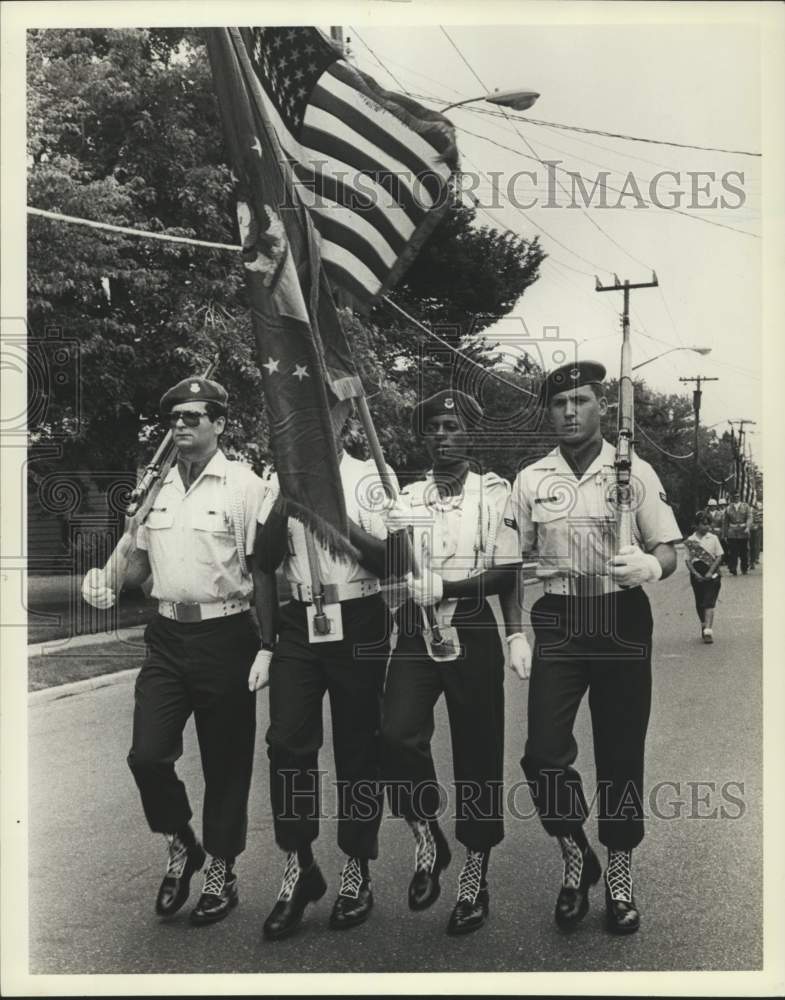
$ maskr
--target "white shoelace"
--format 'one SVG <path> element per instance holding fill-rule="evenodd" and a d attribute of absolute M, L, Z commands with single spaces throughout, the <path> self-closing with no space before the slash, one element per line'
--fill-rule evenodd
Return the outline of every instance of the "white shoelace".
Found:
<path fill-rule="evenodd" d="M 608 867 L 606 873 L 606 879 L 611 898 L 616 901 L 631 903 L 632 899 L 631 852 L 627 850 L 611 850 L 609 854 Z"/>
<path fill-rule="evenodd" d="M 457 898 L 458 902 L 464 901 L 474 904 L 481 888 L 484 856 L 483 852 L 469 850 L 458 880 L 458 893 Z"/>
<path fill-rule="evenodd" d="M 579 889 L 581 880 L 584 858 L 583 852 L 572 836 L 558 837 L 564 861 L 563 877 L 562 884 L 564 888 Z"/>
<path fill-rule="evenodd" d="M 227 868 L 226 862 L 223 858 L 217 857 L 213 857 L 205 874 L 202 893 L 220 896 L 224 888 L 226 882 Z"/>
<path fill-rule="evenodd" d="M 436 843 L 428 823 L 418 821 L 411 824 L 416 842 L 415 853 L 415 871 L 432 872 L 437 855 Z"/>
<path fill-rule="evenodd" d="M 281 888 L 279 893 L 278 900 L 285 901 L 289 901 L 291 898 L 300 874 L 300 868 L 296 852 L 290 852 L 287 857 Z"/>
<path fill-rule="evenodd" d="M 176 834 L 165 834 L 168 845 L 169 855 L 166 872 L 166 876 L 180 879 L 184 871 L 188 856 L 188 848 Z"/>
<path fill-rule="evenodd" d="M 353 898 L 358 898 L 363 879 L 362 872 L 359 860 L 353 857 L 347 859 L 343 868 L 341 876 L 341 883 L 339 891 L 339 895 Z"/>

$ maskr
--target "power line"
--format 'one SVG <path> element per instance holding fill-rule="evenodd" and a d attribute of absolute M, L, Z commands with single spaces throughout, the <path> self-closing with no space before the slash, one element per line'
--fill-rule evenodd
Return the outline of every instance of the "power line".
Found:
<path fill-rule="evenodd" d="M 404 86 L 390 69 L 384 64 L 376 53 L 357 31 L 356 28 L 350 26 L 350 29 L 361 42 L 374 58 L 383 71 L 387 73 L 404 92 L 407 96 L 411 96 L 409 90 Z"/>
<path fill-rule="evenodd" d="M 539 395 L 509 381 L 491 369 L 479 364 L 416 319 L 399 306 L 389 296 L 383 295 L 383 301 L 403 316 L 409 322 L 417 328 L 447 348 L 465 361 L 513 389 L 529 396 L 534 397 Z"/>
<path fill-rule="evenodd" d="M 684 211 L 675 207 L 661 205 L 655 202 L 647 201 L 639 192 L 635 195 L 625 191 L 606 184 L 607 189 L 627 197 L 636 197 L 643 204 L 649 207 L 653 207 L 661 211 L 674 213 L 690 219 L 721 228 L 740 234 L 750 236 L 757 239 L 761 238 L 758 234 L 745 230 L 732 227 L 726 224 Z M 525 154 L 482 133 L 476 133 L 460 126 L 456 126 L 459 130 L 521 157 L 543 163 L 538 157 Z M 591 183 L 591 179 L 575 171 L 570 171 L 552 163 L 554 171 L 558 171 Z M 640 180 L 636 175 L 630 174 L 636 181 Z"/>
<path fill-rule="evenodd" d="M 640 137 L 537 119 L 527 116 L 516 114 L 517 120 L 527 122 L 531 124 L 552 129 L 619 139 L 629 141 L 634 141 L 694 150 L 718 152 L 734 155 L 743 155 L 762 159 L 762 153 L 754 151 L 738 150 L 655 139 L 648 137 Z M 500 111 L 471 107 L 472 113 L 499 118 L 504 117 Z M 413 96 L 423 99 L 436 100 L 436 98 L 414 94 Z M 452 90 L 455 88 L 446 88 Z"/>
<path fill-rule="evenodd" d="M 583 206 L 579 206 L 583 215 L 615 246 L 634 261 L 647 269 L 653 270 L 650 265 L 642 261 L 628 250 L 604 229 Z M 444 27 L 440 26 L 443 33 L 480 85 L 487 91 L 487 86 L 474 69 Z M 506 109 L 502 108 L 502 114 L 513 126 L 515 132 L 542 165 L 547 166 L 526 136 L 522 134 L 509 115 Z M 554 172 L 554 178 L 563 192 L 567 194 L 565 187 L 556 178 Z"/>
<path fill-rule="evenodd" d="M 693 457 L 694 452 L 690 452 L 685 455 L 674 455 L 663 448 L 653 441 L 645 431 L 642 426 L 637 425 L 635 429 L 636 435 L 639 431 L 648 442 L 651 445 L 663 454 L 674 460 L 685 460 Z"/>
<path fill-rule="evenodd" d="M 440 29 L 458 55 L 483 89 L 487 92 L 488 88 L 478 75 L 444 27 L 445 26 L 440 25 Z"/>
<path fill-rule="evenodd" d="M 444 27 L 440 25 L 440 29 L 455 51 L 483 89 L 488 91 L 488 87 L 476 71 Z M 528 140 L 511 120 L 506 109 L 502 109 L 502 113 L 505 119 L 511 123 L 516 134 L 527 146 L 539 163 L 545 165 L 541 158 Z M 599 224 L 587 214 L 585 208 L 581 208 L 582 213 L 587 216 L 595 227 L 621 250 L 626 253 L 623 247 L 605 232 Z M 557 179 L 557 182 L 566 195 L 567 191 Z M 649 265 L 643 264 L 649 270 Z"/>
<path fill-rule="evenodd" d="M 535 119 L 526 116 L 523 120 L 539 125 L 547 126 L 552 128 L 625 140 L 690 149 L 717 152 L 735 155 L 742 155 L 761 158 L 762 154 L 758 152 L 707 146 L 694 144 L 682 143 L 676 141 L 656 139 L 606 131 Z"/>
<path fill-rule="evenodd" d="M 641 261 L 628 251 L 600 226 L 598 222 L 590 216 L 584 207 L 580 206 L 581 211 L 600 232 L 619 249 L 636 262 L 650 270 L 650 265 Z M 453 48 L 481 86 L 487 91 L 488 87 L 479 75 L 443 26 L 439 26 L 442 32 L 448 40 Z M 546 165 L 526 136 L 522 134 L 504 107 L 502 113 L 505 119 L 511 123 L 516 134 L 526 145 L 534 156 L 542 165 Z M 567 194 L 566 188 L 557 180 L 561 189 Z"/>
<path fill-rule="evenodd" d="M 518 205 L 506 198 L 505 201 L 521 215 L 533 228 L 537 229 L 562 248 L 593 268 L 610 273 L 608 268 L 589 259 L 571 248 L 563 242 L 559 240 L 537 223 Z M 486 180 L 490 180 L 487 174 L 475 164 L 473 160 L 464 154 L 462 154 L 464 160 L 475 167 Z M 593 277 L 595 272 L 579 272 L 588 276 Z M 483 205 L 483 210 L 487 212 Z"/>

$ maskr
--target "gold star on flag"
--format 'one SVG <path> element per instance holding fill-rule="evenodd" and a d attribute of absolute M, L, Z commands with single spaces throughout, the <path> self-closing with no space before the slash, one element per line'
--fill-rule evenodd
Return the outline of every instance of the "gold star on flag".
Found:
<path fill-rule="evenodd" d="M 254 136 L 254 141 L 251 145 L 251 149 L 255 150 L 258 154 L 261 159 L 262 157 L 262 149 L 260 141 L 258 136 Z"/>
<path fill-rule="evenodd" d="M 271 375 L 278 372 L 280 361 L 276 360 L 271 357 L 268 357 L 268 362 L 262 366 L 267 370 L 269 375 Z"/>
<path fill-rule="evenodd" d="M 307 366 L 303 365 L 296 365 L 295 368 L 294 377 L 297 377 L 301 383 L 304 377 L 310 377 L 307 370 Z"/>

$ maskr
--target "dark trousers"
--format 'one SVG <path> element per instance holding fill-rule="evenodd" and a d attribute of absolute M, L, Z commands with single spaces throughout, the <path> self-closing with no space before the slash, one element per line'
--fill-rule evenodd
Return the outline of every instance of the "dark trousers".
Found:
<path fill-rule="evenodd" d="M 700 621 L 703 622 L 704 618 L 703 611 L 715 608 L 717 599 L 721 588 L 721 580 L 718 575 L 717 580 L 697 580 L 690 573 L 690 581 L 694 594 L 696 610 Z"/>
<path fill-rule="evenodd" d="M 579 751 L 573 733 L 574 721 L 582 698 L 588 689 L 594 741 L 600 841 L 609 848 L 633 848 L 644 838 L 643 809 L 644 745 L 651 704 L 651 650 L 652 618 L 648 600 L 641 587 L 601 597 L 575 598 L 545 595 L 535 602 L 530 617 L 536 635 L 528 704 L 528 735 L 522 765 L 545 831 L 554 836 L 574 833 L 584 822 L 589 813 L 580 775 L 573 766 Z"/>
<path fill-rule="evenodd" d="M 205 781 L 203 816 L 203 844 L 210 854 L 233 859 L 246 847 L 247 805 L 252 770 L 255 730 L 255 695 L 248 691 L 248 673 L 260 643 L 249 612 L 196 623 L 180 623 L 158 616 L 146 628 L 147 655 L 136 681 L 133 740 L 127 761 L 137 783 L 149 826 L 154 832 L 173 833 L 185 827 L 192 815 L 185 787 L 175 773 L 175 763 L 182 754 L 182 733 L 190 714 L 194 715 Z"/>
<path fill-rule="evenodd" d="M 378 857 L 378 831 L 384 809 L 379 779 L 379 737 L 382 691 L 389 645 L 389 615 L 381 595 L 342 602 L 343 641 L 309 644 L 306 623 L 306 605 L 293 600 L 281 609 L 279 637 L 270 671 L 270 724 L 267 735 L 270 770 L 270 789 L 276 844 L 290 852 L 311 843 L 319 834 L 321 777 L 318 771 L 318 753 L 323 741 L 322 707 L 325 691 L 330 697 L 337 790 L 338 844 L 345 854 L 367 860 Z"/>
<path fill-rule="evenodd" d="M 750 549 L 750 563 L 753 567 L 758 562 L 762 548 L 762 529 L 758 528 L 752 528 L 750 535 L 749 543 Z"/>
<path fill-rule="evenodd" d="M 422 637 L 403 628 L 390 663 L 385 690 L 383 714 L 383 771 L 393 812 L 408 819 L 436 819 L 443 807 L 430 746 L 434 729 L 434 706 L 441 694 L 445 696 L 450 726 L 456 798 L 456 839 L 471 850 L 487 850 L 501 841 L 504 835 L 502 807 L 504 728 L 503 652 L 497 623 L 486 601 L 470 615 L 460 613 L 473 602 L 460 602 L 454 618 L 464 655 L 456 661 L 438 663 L 428 656 Z"/>
<path fill-rule="evenodd" d="M 740 561 L 742 573 L 747 573 L 749 566 L 749 559 L 748 538 L 729 538 L 727 540 L 727 562 L 728 568 L 731 573 L 736 574 L 738 564 Z"/>

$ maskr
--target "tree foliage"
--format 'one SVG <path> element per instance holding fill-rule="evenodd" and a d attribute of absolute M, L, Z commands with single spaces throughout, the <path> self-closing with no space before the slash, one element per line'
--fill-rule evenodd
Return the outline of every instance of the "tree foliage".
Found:
<path fill-rule="evenodd" d="M 37 336 L 53 325 L 80 342 L 82 412 L 74 415 L 72 398 L 54 388 L 44 424 L 37 429 L 41 439 L 67 430 L 64 455 L 73 466 L 128 471 L 142 459 L 160 395 L 171 383 L 199 369 L 218 348 L 221 378 L 230 392 L 232 408 L 227 442 L 259 464 L 270 456 L 258 372 L 254 360 L 242 269 L 237 254 L 107 233 L 31 216 L 28 230 L 29 322 Z M 28 203 L 41 208 L 116 225 L 236 245 L 232 190 L 208 60 L 198 32 L 181 29 L 79 30 L 31 31 L 28 50 Z M 489 344 L 468 338 L 510 310 L 535 278 L 544 255 L 536 238 L 530 241 L 475 224 L 474 212 L 456 198 L 394 294 L 395 301 L 487 369 L 492 363 Z M 456 377 L 452 356 L 383 304 L 364 320 L 345 312 L 347 332 L 365 381 L 385 453 L 394 466 L 414 469 L 425 458 L 409 428 L 409 412 L 420 392 L 433 392 Z"/>

